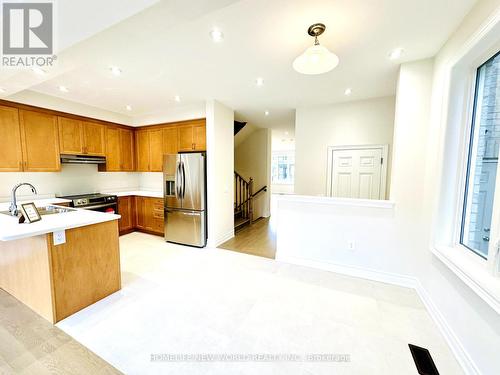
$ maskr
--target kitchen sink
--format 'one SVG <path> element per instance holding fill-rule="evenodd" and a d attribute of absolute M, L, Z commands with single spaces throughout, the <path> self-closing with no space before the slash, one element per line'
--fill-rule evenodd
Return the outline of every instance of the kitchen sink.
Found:
<path fill-rule="evenodd" d="M 76 211 L 76 209 L 64 207 L 49 205 L 47 206 L 41 207 L 37 207 L 38 211 L 41 216 L 71 212 Z M 11 216 L 10 211 L 0 211 L 0 214 Z M 17 216 L 18 217 L 22 216 L 20 212 Z"/>

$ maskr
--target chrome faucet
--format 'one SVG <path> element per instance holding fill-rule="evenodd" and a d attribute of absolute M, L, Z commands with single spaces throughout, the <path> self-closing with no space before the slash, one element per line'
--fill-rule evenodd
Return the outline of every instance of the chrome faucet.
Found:
<path fill-rule="evenodd" d="M 11 199 L 11 203 L 9 209 L 11 215 L 13 216 L 17 216 L 18 214 L 17 203 L 16 192 L 18 188 L 24 185 L 30 186 L 33 193 L 33 194 L 37 194 L 37 190 L 36 189 L 32 184 L 28 183 L 20 183 L 16 185 L 15 185 L 13 189 L 12 188 Z"/>

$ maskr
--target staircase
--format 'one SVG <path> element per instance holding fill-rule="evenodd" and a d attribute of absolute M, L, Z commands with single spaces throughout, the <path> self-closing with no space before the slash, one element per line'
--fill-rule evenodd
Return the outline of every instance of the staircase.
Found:
<path fill-rule="evenodd" d="M 264 186 L 255 193 L 253 191 L 253 180 L 251 177 L 248 181 L 235 171 L 234 174 L 235 191 L 234 216 L 234 221 L 235 231 L 237 231 L 248 225 L 251 225 L 253 221 L 253 208 L 254 198 L 261 193 L 267 191 L 267 186 Z"/>

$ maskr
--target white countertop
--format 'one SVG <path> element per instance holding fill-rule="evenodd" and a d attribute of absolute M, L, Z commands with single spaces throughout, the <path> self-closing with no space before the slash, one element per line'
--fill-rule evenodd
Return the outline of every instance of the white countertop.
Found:
<path fill-rule="evenodd" d="M 120 219 L 120 215 L 106 213 L 88 210 L 77 209 L 74 211 L 63 213 L 47 215 L 43 215 L 41 220 L 37 222 L 29 224 L 19 224 L 17 218 L 4 214 L 0 214 L 0 241 L 8 241 L 50 233 L 56 231 L 63 230 L 90 225 Z M 38 200 L 33 201 L 38 208 L 50 204 L 66 202 L 68 201 L 63 199 L 54 198 L 50 199 Z M 8 209 L 9 204 L 2 203 L 0 206 L 0 212 Z"/>
<path fill-rule="evenodd" d="M 110 191 L 112 192 L 106 192 L 106 194 L 111 194 L 119 196 L 117 197 L 130 196 L 139 196 L 148 197 L 159 198 L 163 198 L 163 192 L 159 191 L 134 190 L 136 191 L 122 191 L 116 192 Z"/>
<path fill-rule="evenodd" d="M 55 205 L 63 203 L 67 203 L 71 202 L 71 200 L 60 198 L 45 198 L 43 199 L 37 199 L 33 200 L 33 199 L 29 200 L 29 199 L 18 200 L 17 202 L 18 208 L 21 203 L 28 203 L 33 202 L 37 207 L 41 207 L 49 205 Z M 0 211 L 5 211 L 9 209 L 10 203 L 11 202 L 3 202 L 1 203 L 0 204 Z"/>
<path fill-rule="evenodd" d="M 276 195 L 278 203 L 281 202 L 293 202 L 311 204 L 317 204 L 333 206 L 342 206 L 365 207 L 379 208 L 392 209 L 395 207 L 395 202 L 388 200 L 379 200 L 361 199 L 343 198 L 339 198 L 320 196 L 311 196 L 287 194 L 285 195 Z"/>

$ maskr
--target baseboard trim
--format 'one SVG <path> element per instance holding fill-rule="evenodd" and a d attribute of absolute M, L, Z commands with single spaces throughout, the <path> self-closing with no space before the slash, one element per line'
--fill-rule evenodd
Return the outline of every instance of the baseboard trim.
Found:
<path fill-rule="evenodd" d="M 234 227 L 233 229 L 224 235 L 213 241 L 209 238 L 207 242 L 207 246 L 209 247 L 216 248 L 220 245 L 234 237 Z"/>
<path fill-rule="evenodd" d="M 414 289 L 418 294 L 427 310 L 443 336 L 459 364 L 462 368 L 466 375 L 480 375 L 481 373 L 455 333 L 418 279 L 415 277 L 385 272 L 377 270 L 363 268 L 354 266 L 337 264 L 328 262 L 318 261 L 294 257 L 283 257 L 278 254 L 276 256 L 276 261 L 302 266 L 309 267 L 365 279 Z"/>

